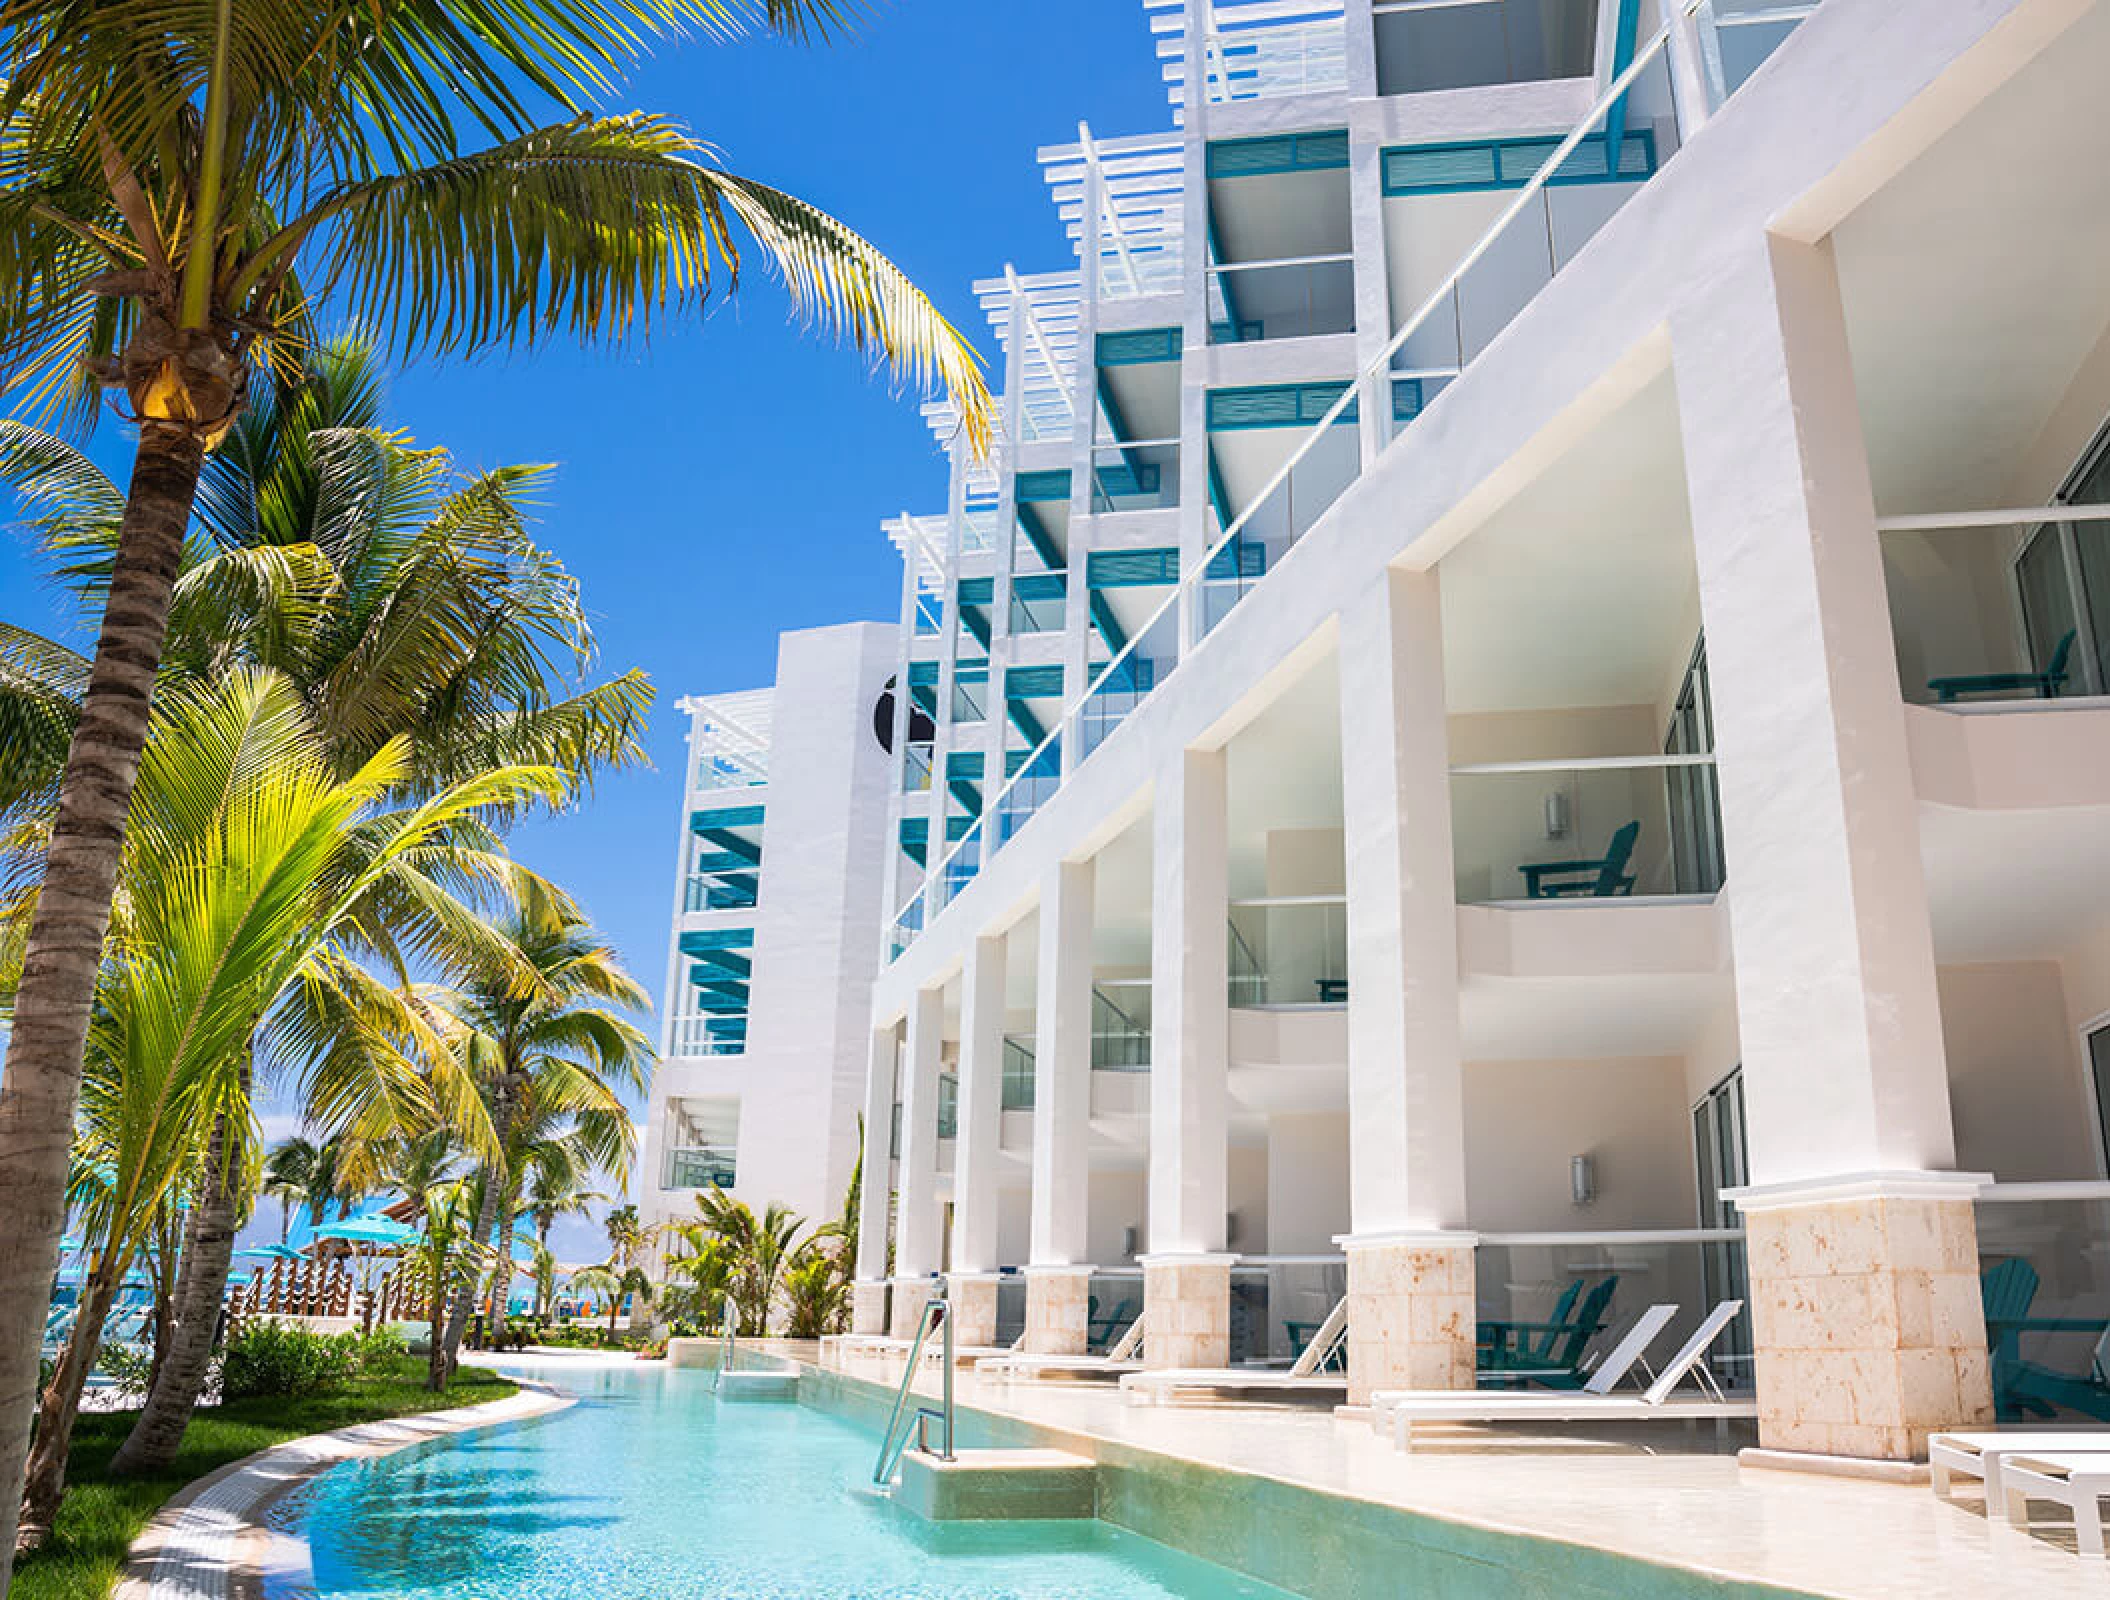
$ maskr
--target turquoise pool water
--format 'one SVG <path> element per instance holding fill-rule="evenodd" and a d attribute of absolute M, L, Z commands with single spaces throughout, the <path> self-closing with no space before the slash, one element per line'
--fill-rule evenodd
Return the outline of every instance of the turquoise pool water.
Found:
<path fill-rule="evenodd" d="M 895 1600 L 1291 1600 L 1279 1591 L 1097 1522 L 932 1527 L 868 1491 L 876 1438 L 828 1414 L 790 1404 L 718 1404 L 707 1372 L 611 1368 L 567 1372 L 558 1380 L 583 1398 L 567 1411 L 531 1424 L 337 1468 L 279 1504 L 273 1521 L 302 1530 L 312 1549 L 314 1593 L 331 1600 Z"/>

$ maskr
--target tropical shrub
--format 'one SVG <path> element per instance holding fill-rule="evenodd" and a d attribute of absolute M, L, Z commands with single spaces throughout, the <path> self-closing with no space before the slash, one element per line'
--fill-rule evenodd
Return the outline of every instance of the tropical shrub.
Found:
<path fill-rule="evenodd" d="M 358 1334 L 325 1335 L 266 1321 L 245 1326 L 228 1344 L 222 1363 L 222 1395 L 229 1400 L 256 1397 L 302 1397 L 341 1386 L 354 1380 L 362 1370 L 362 1340 Z"/>
<path fill-rule="evenodd" d="M 839 1330 L 848 1308 L 850 1292 L 839 1271 L 834 1253 L 824 1249 L 809 1247 L 801 1251 L 783 1275 L 783 1296 L 786 1312 L 785 1334 L 792 1339 L 814 1340 Z"/>

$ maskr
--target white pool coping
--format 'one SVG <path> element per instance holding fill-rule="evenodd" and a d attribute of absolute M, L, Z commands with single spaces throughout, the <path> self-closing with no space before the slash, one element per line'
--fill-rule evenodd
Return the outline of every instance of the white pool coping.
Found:
<path fill-rule="evenodd" d="M 269 1527 L 264 1514 L 276 1499 L 322 1472 L 347 1461 L 385 1456 L 436 1438 L 528 1420 L 568 1408 L 574 1399 L 544 1388 L 524 1386 L 516 1394 L 488 1403 L 360 1424 L 282 1443 L 227 1465 L 183 1488 L 160 1509 L 131 1548 L 127 1567 L 114 1590 L 114 1600 L 260 1600 L 268 1582 L 284 1581 L 303 1588 L 312 1588 L 308 1546 L 302 1538 Z"/>

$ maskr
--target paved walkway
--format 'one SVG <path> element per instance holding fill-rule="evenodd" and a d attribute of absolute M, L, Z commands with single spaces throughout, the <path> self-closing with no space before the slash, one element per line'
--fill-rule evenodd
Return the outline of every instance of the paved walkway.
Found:
<path fill-rule="evenodd" d="M 2110 1589 L 2110 1564 L 2075 1555 L 2071 1523 L 2047 1522 L 2026 1532 L 1986 1520 L 1974 1486 L 1962 1487 L 1957 1503 L 1938 1501 L 1929 1487 L 1740 1467 L 1733 1455 L 1714 1453 L 1711 1427 L 1689 1439 L 1682 1423 L 1590 1430 L 1590 1434 L 1473 1430 L 1417 1438 L 1413 1454 L 1398 1453 L 1365 1422 L 1337 1419 L 1326 1409 L 1129 1405 L 1106 1383 L 999 1383 L 962 1372 L 956 1381 L 959 1404 L 1060 1429 L 1074 1450 L 1100 1439 L 1490 1528 L 1546 1537 L 1648 1560 L 1845 1600 L 1978 1600 L 1990 1595 L 2029 1595 L 2031 1600 L 2102 1599 Z M 851 1360 L 845 1373 L 899 1384 L 900 1363 L 867 1357 Z M 935 1372 L 918 1387 L 936 1389 Z"/>

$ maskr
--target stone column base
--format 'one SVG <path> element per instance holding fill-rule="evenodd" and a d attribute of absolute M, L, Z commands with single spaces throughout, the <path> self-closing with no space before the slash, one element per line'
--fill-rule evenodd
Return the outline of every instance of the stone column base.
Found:
<path fill-rule="evenodd" d="M 1147 1368 L 1222 1369 L 1230 1360 L 1230 1270 L 1235 1258 L 1229 1255 L 1154 1255 L 1141 1258 L 1144 1269 L 1144 1311 L 1143 1360 Z"/>
<path fill-rule="evenodd" d="M 1090 1267 L 1064 1266 L 1028 1266 L 1025 1271 L 1027 1289 L 1026 1318 L 1021 1349 L 1026 1353 L 1044 1355 L 1082 1355 L 1088 1350 Z"/>
<path fill-rule="evenodd" d="M 1994 1417 L 1973 1206 L 1974 1180 L 1953 1174 L 1898 1174 L 1820 1189 L 1747 1190 L 1736 1197 L 1745 1219 L 1762 1447 L 1766 1449 L 1898 1461 L 1924 1458 L 1929 1432 L 1988 1425 Z"/>
<path fill-rule="evenodd" d="M 877 1280 L 857 1279 L 852 1286 L 851 1332 L 858 1335 L 881 1336 L 887 1334 L 888 1284 L 884 1279 Z"/>
<path fill-rule="evenodd" d="M 1340 1237 L 1347 1259 L 1348 1368 L 1349 1404 L 1363 1404 L 1374 1390 L 1386 1389 L 1469 1390 L 1475 1386 L 1475 1234 L 1433 1231 Z"/>
<path fill-rule="evenodd" d="M 948 1279 L 948 1295 L 953 1307 L 955 1348 L 993 1347 L 996 1342 L 998 1291 L 999 1275 L 992 1273 L 952 1273 Z"/>
<path fill-rule="evenodd" d="M 908 1340 L 914 1337 L 925 1306 L 937 1281 L 927 1276 L 910 1277 L 896 1277 L 893 1281 L 890 1334 L 894 1339 Z"/>

